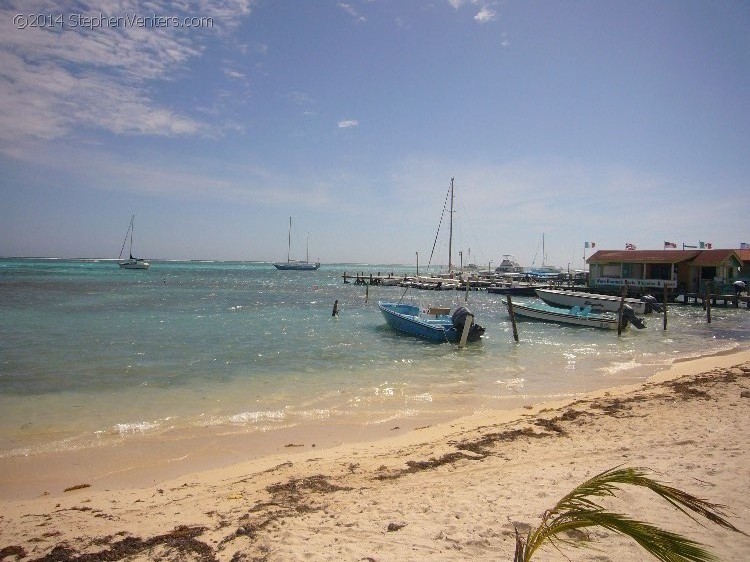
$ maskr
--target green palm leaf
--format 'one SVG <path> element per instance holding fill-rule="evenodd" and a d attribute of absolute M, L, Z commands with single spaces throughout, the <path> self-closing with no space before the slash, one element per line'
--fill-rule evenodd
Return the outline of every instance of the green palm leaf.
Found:
<path fill-rule="evenodd" d="M 631 538 L 656 558 L 665 562 L 708 562 L 717 559 L 700 544 L 685 537 L 604 509 L 598 502 L 597 498 L 612 496 L 624 484 L 642 487 L 654 492 L 677 509 L 697 521 L 696 514 L 728 530 L 742 532 L 725 519 L 725 506 L 712 503 L 650 478 L 646 469 L 616 467 L 601 473 L 582 483 L 565 496 L 550 510 L 543 515 L 542 524 L 524 539 L 516 532 L 515 562 L 529 562 L 537 549 L 547 542 L 556 546 L 560 543 L 577 546 L 585 543 L 561 537 L 562 533 L 598 526 Z"/>

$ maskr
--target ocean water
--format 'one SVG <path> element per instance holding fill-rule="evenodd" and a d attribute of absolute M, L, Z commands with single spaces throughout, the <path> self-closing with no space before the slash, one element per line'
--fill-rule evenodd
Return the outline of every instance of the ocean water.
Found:
<path fill-rule="evenodd" d="M 609 331 L 519 321 L 520 342 L 515 344 L 502 296 L 479 291 L 467 293 L 409 290 L 403 298 L 425 305 L 465 304 L 487 330 L 483 341 L 459 350 L 455 345 L 424 342 L 390 330 L 376 307 L 376 300 L 398 300 L 405 292 L 402 287 L 367 287 L 342 283 L 343 272 L 412 274 L 410 266 L 334 264 L 313 272 L 276 271 L 270 263 L 154 262 L 148 271 L 120 270 L 113 261 L 100 260 L 1 259 L 0 264 L 0 458 L 93 447 L 199 427 L 237 433 L 265 432 L 321 421 L 376 425 L 407 418 L 449 419 L 485 409 L 508 408 L 532 402 L 569 397 L 586 391 L 642 381 L 676 360 L 747 346 L 750 337 L 750 310 L 714 307 L 710 325 L 701 307 L 673 305 L 669 311 L 669 329 L 663 332 L 661 315 L 647 315 L 645 330 L 629 330 L 620 337 Z M 339 300 L 339 316 L 331 316 L 334 300 Z"/>

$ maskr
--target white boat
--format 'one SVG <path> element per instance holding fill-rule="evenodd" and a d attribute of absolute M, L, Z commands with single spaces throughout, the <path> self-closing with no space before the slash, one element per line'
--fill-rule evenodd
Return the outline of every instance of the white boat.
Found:
<path fill-rule="evenodd" d="M 524 269 L 519 263 L 515 257 L 511 255 L 503 255 L 500 265 L 496 267 L 495 272 L 501 274 L 524 274 Z"/>
<path fill-rule="evenodd" d="M 573 291 L 544 288 L 539 288 L 535 290 L 536 295 L 549 305 L 566 308 L 577 306 L 581 308 L 588 306 L 594 312 L 618 312 L 620 305 L 621 297 L 610 295 L 604 295 Z M 646 303 L 640 300 L 632 298 L 625 298 L 624 302 L 630 306 L 636 314 L 643 314 L 647 312 Z"/>
<path fill-rule="evenodd" d="M 289 219 L 288 244 L 288 256 L 286 262 L 274 262 L 273 265 L 278 270 L 286 270 L 309 271 L 316 270 L 320 267 L 320 263 L 318 262 L 313 263 L 309 262 L 309 237 L 308 239 L 306 261 L 296 260 L 291 260 L 290 257 L 292 220 L 291 215 Z"/>
<path fill-rule="evenodd" d="M 130 223 L 118 259 L 118 266 L 123 269 L 139 269 L 141 270 L 150 268 L 150 263 L 143 259 L 139 258 L 134 258 L 132 253 L 134 222 L 134 215 L 132 214 Z M 129 259 L 122 260 L 122 255 L 125 245 L 128 240 L 130 236 L 130 246 Z"/>
<path fill-rule="evenodd" d="M 618 326 L 617 315 L 592 313 L 589 307 L 582 308 L 576 306 L 569 309 L 554 307 L 542 303 L 531 305 L 512 303 L 514 315 L 519 317 L 555 323 L 616 330 Z M 631 308 L 625 308 L 623 315 L 623 329 L 631 323 L 640 329 L 646 327 L 641 319 L 637 318 Z"/>
<path fill-rule="evenodd" d="M 555 277 L 563 272 L 562 268 L 557 267 L 545 264 L 546 260 L 545 237 L 544 232 L 542 235 L 541 247 L 542 245 L 542 265 L 537 268 L 532 268 L 530 272 L 532 276 L 541 277 Z"/>

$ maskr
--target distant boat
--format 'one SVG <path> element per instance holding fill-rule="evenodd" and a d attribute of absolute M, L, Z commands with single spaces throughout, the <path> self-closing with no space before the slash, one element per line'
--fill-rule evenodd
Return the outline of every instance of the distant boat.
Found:
<path fill-rule="evenodd" d="M 531 276 L 542 277 L 555 277 L 563 272 L 562 268 L 557 267 L 546 264 L 545 236 L 543 232 L 541 246 L 542 244 L 542 265 L 538 268 L 532 268 L 530 272 Z"/>
<path fill-rule="evenodd" d="M 139 258 L 134 258 L 132 253 L 134 222 L 134 215 L 132 215 L 130 223 L 118 259 L 118 264 L 121 269 L 147 269 L 151 266 L 146 260 Z M 129 259 L 121 261 L 125 245 L 128 240 L 128 236 L 130 239 L 130 246 Z"/>
<path fill-rule="evenodd" d="M 588 306 L 593 312 L 618 312 L 622 297 L 611 295 L 605 295 L 582 292 L 542 288 L 536 289 L 536 295 L 549 305 L 558 307 L 569 308 L 575 306 L 582 308 Z M 625 303 L 631 306 L 635 313 L 642 314 L 651 311 L 647 309 L 646 302 L 632 298 L 625 298 Z"/>
<path fill-rule="evenodd" d="M 378 306 L 388 325 L 395 330 L 424 339 L 437 342 L 459 342 L 464 329 L 466 317 L 470 313 L 465 307 L 459 307 L 451 314 L 449 308 L 435 308 L 422 313 L 419 306 L 404 303 L 378 302 Z M 473 322 L 469 329 L 467 341 L 478 341 L 486 330 Z"/>
<path fill-rule="evenodd" d="M 306 259 L 305 261 L 297 260 L 291 260 L 290 257 L 291 242 L 292 220 L 291 215 L 289 219 L 288 244 L 288 256 L 286 262 L 274 262 L 274 267 L 279 270 L 288 270 L 307 271 L 316 270 L 320 267 L 320 263 L 318 262 L 313 263 L 309 262 L 309 236 L 308 238 Z"/>
<path fill-rule="evenodd" d="M 511 255 L 503 255 L 500 265 L 495 268 L 495 273 L 503 274 L 510 273 L 524 273 L 524 269 L 519 263 L 515 257 Z"/>
<path fill-rule="evenodd" d="M 577 306 L 566 309 L 550 306 L 543 303 L 527 305 L 512 303 L 513 312 L 515 316 L 536 320 L 555 323 L 616 330 L 618 326 L 617 316 L 612 314 L 601 314 L 593 313 L 590 307 L 581 308 Z M 643 321 L 635 315 L 632 308 L 626 307 L 623 311 L 623 329 L 631 323 L 640 329 L 645 327 Z"/>

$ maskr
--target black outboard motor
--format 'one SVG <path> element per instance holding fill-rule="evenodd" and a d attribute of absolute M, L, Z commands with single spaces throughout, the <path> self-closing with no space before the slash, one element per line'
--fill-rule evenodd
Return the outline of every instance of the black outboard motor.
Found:
<path fill-rule="evenodd" d="M 625 327 L 629 323 L 633 324 L 636 328 L 641 329 L 647 328 L 642 319 L 637 317 L 632 307 L 626 304 L 624 304 L 622 312 L 622 326 Z"/>
<path fill-rule="evenodd" d="M 662 308 L 655 297 L 651 295 L 643 295 L 640 300 L 645 303 L 645 313 L 657 312 L 657 313 L 662 311 Z"/>
<path fill-rule="evenodd" d="M 472 314 L 469 310 L 462 306 L 456 309 L 451 316 L 452 324 L 457 331 L 460 337 L 463 332 L 467 316 Z M 470 328 L 467 340 L 470 341 L 478 341 L 486 330 L 481 326 L 475 323 L 473 323 Z"/>

